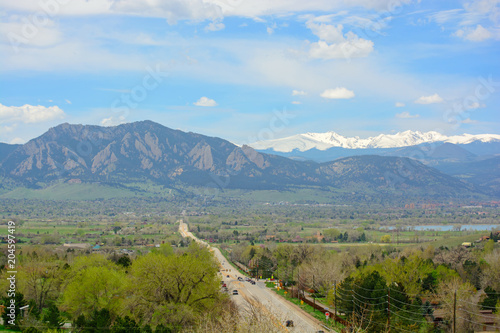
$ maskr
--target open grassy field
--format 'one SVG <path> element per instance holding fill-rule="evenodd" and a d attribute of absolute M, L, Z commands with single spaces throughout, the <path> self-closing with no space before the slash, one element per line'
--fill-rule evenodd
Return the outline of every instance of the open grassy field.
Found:
<path fill-rule="evenodd" d="M 17 199 L 63 200 L 84 200 L 107 199 L 116 198 L 147 197 L 154 196 L 167 198 L 175 195 L 176 191 L 150 182 L 132 182 L 128 184 L 112 186 L 107 184 L 95 183 L 57 183 L 41 189 L 35 189 L 23 187 L 17 187 L 10 191 L 5 191 L 0 194 L 0 198 Z"/>
<path fill-rule="evenodd" d="M 134 192 L 126 189 L 102 185 L 96 184 L 76 184 L 60 183 L 41 189 L 17 188 L 9 192 L 0 195 L 0 198 L 19 199 L 32 199 L 55 200 L 89 200 L 98 199 L 121 198 L 131 197 L 136 196 Z"/>

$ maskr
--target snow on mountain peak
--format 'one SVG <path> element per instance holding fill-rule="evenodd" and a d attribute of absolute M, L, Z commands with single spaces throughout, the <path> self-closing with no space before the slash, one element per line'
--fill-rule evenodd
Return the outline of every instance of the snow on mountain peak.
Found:
<path fill-rule="evenodd" d="M 364 139 L 357 137 L 345 137 L 335 132 L 331 131 L 323 133 L 314 133 L 310 132 L 279 139 L 259 141 L 249 145 L 255 149 L 260 150 L 270 149 L 281 152 L 290 152 L 294 150 L 305 151 L 312 149 L 325 150 L 334 147 L 338 147 L 351 149 L 376 148 L 393 148 L 411 146 L 427 143 L 436 142 L 448 142 L 456 144 L 467 144 L 476 141 L 487 142 L 496 141 L 500 141 L 500 135 L 494 134 L 481 134 L 477 135 L 465 134 L 453 136 L 447 136 L 434 131 L 424 132 L 407 130 L 403 132 L 399 132 L 395 134 L 381 134 L 377 136 Z"/>

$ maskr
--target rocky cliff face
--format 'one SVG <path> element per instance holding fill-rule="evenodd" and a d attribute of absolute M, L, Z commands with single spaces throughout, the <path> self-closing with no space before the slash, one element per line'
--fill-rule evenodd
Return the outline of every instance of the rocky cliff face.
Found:
<path fill-rule="evenodd" d="M 238 174 L 255 174 L 254 169 L 262 169 L 271 165 L 272 157 L 266 157 L 247 146 L 240 148 L 222 139 L 209 137 L 193 133 L 186 133 L 168 128 L 149 121 L 145 121 L 113 127 L 104 127 L 63 124 L 51 129 L 43 135 L 11 151 L 2 165 L 4 172 L 13 177 L 31 182 L 52 180 L 57 178 L 78 177 L 89 180 L 99 180 L 106 176 L 114 176 L 136 178 L 146 177 L 169 182 L 188 171 L 192 173 L 196 171 L 209 172 L 217 175 Z"/>
<path fill-rule="evenodd" d="M 379 190 L 435 187 L 444 193 L 453 193 L 472 190 L 469 186 L 420 163 L 406 158 L 394 157 L 366 156 L 351 157 L 321 164 L 313 162 L 300 162 L 278 156 L 260 153 L 248 146 L 239 147 L 222 139 L 174 130 L 149 121 L 144 121 L 112 127 L 104 127 L 63 124 L 51 129 L 43 135 L 11 150 L 0 165 L 2 174 L 27 184 L 45 183 L 57 180 L 77 180 L 85 182 L 104 181 L 122 183 L 144 179 L 149 179 L 161 184 L 172 184 L 205 185 L 217 178 L 226 187 L 279 189 L 287 186 L 312 185 L 345 188 L 352 187 Z"/>

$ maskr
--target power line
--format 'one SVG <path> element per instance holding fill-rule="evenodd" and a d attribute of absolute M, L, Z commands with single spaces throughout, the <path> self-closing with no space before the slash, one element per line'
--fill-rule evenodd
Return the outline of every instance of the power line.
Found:
<path fill-rule="evenodd" d="M 427 323 L 427 321 L 425 320 L 421 321 L 417 320 L 414 318 L 410 318 L 399 315 L 398 313 L 389 309 L 389 312 L 403 319 L 410 321 L 422 323 Z"/>
<path fill-rule="evenodd" d="M 357 284 L 352 283 L 351 285 L 352 285 L 358 288 L 368 291 L 373 291 L 371 292 L 380 291 L 387 291 L 387 288 L 377 289 L 371 289 L 365 288 L 361 286 L 355 285 Z"/>
<path fill-rule="evenodd" d="M 387 298 L 388 295 L 387 294 L 377 297 L 374 298 L 365 296 L 362 295 L 357 293 L 357 292 L 353 290 L 353 293 L 357 295 L 366 299 L 376 300 L 380 300 L 378 299 L 385 297 L 383 298 Z"/>
<path fill-rule="evenodd" d="M 367 303 L 362 300 L 360 300 L 355 297 L 352 298 L 358 301 L 367 305 L 374 306 L 378 305 L 387 304 L 387 301 L 384 301 L 380 303 Z"/>
<path fill-rule="evenodd" d="M 421 308 L 426 304 L 422 303 L 422 305 L 417 305 L 401 301 L 395 298 L 392 298 L 391 296 L 391 301 L 395 301 L 399 303 L 404 304 L 404 305 L 418 308 Z"/>

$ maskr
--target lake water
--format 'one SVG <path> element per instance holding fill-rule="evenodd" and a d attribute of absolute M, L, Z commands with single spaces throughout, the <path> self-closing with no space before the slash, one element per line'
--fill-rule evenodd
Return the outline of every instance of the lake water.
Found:
<path fill-rule="evenodd" d="M 492 224 L 478 225 L 480 224 L 473 224 L 469 225 L 461 225 L 461 231 L 467 230 L 480 231 L 490 231 L 491 229 L 500 230 L 500 225 Z M 447 224 L 449 225 L 424 225 L 414 226 L 413 229 L 421 231 L 424 230 L 448 231 L 453 230 L 458 225 L 451 224 Z M 394 229 L 394 227 L 390 227 L 389 229 Z"/>

